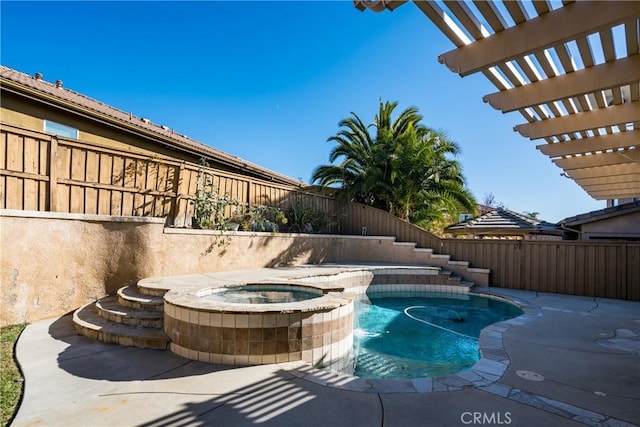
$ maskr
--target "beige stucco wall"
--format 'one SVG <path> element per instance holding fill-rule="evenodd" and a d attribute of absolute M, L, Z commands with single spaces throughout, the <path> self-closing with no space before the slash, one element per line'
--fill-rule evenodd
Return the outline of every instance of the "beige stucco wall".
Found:
<path fill-rule="evenodd" d="M 376 237 L 252 233 L 248 232 L 226 233 L 198 230 L 165 228 L 163 219 L 127 217 L 121 218 L 103 216 L 25 211 L 0 210 L 0 325 L 43 319 L 65 314 L 86 303 L 108 294 L 114 294 L 119 287 L 136 283 L 141 278 L 155 276 L 341 261 L 392 261 L 388 255 L 394 252 L 393 238 Z"/>
<path fill-rule="evenodd" d="M 83 220 L 81 215 L 61 215 L 24 211 L 10 217 L 11 212 L 4 211 L 0 217 L 0 245 L 2 252 L 0 259 L 0 324 L 31 321 L 63 314 L 72 310 L 85 302 L 104 296 L 107 290 L 115 288 L 117 284 L 130 282 L 132 276 L 143 274 L 148 269 L 149 253 L 144 249 L 156 233 L 155 229 L 162 230 L 162 225 L 148 221 L 112 222 L 100 222 Z M 31 215 L 35 217 L 25 217 L 20 215 Z"/>
<path fill-rule="evenodd" d="M 0 107 L 0 119 L 4 122 L 8 123 L 28 129 L 41 132 L 44 130 L 44 120 L 38 117 L 35 117 L 12 109 L 6 108 L 6 100 L 3 100 L 3 106 Z"/>
<path fill-rule="evenodd" d="M 0 325 L 43 319 L 64 314 L 87 302 L 115 292 L 119 287 L 135 283 L 142 278 L 152 276 L 263 267 L 287 264 L 318 263 L 326 260 L 332 237 L 313 236 L 305 237 L 264 233 L 248 233 L 224 234 L 208 231 L 165 229 L 163 219 L 133 218 L 116 218 L 101 216 L 0 210 L 0 245 L 2 252 L 0 259 Z"/>
<path fill-rule="evenodd" d="M 604 238 L 608 237 L 612 238 L 616 237 L 625 238 L 640 238 L 640 212 L 636 212 L 625 215 L 623 215 L 589 223 L 583 224 L 581 228 L 582 229 L 581 240 L 588 240 L 591 238 Z"/>

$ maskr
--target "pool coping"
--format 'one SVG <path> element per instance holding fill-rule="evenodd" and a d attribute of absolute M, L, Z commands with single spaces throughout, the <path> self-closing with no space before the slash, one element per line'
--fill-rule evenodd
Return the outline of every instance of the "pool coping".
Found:
<path fill-rule="evenodd" d="M 537 307 L 522 299 L 497 295 L 486 288 L 470 289 L 469 294 L 502 300 L 516 305 L 525 312 L 517 317 L 492 324 L 482 329 L 479 339 L 480 360 L 468 369 L 457 373 L 440 376 L 405 379 L 367 379 L 317 368 L 302 362 L 280 363 L 282 367 L 297 377 L 322 386 L 348 391 L 371 393 L 422 393 L 456 391 L 468 388 L 483 388 L 491 386 L 502 378 L 511 362 L 510 358 L 505 348 L 503 337 L 504 333 L 513 327 L 526 324 L 536 320 L 542 316 L 542 311 Z"/>

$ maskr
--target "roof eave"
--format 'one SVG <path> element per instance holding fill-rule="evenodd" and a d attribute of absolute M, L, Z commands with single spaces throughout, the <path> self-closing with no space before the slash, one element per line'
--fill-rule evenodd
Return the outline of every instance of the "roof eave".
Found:
<path fill-rule="evenodd" d="M 235 168 L 244 169 L 253 173 L 268 181 L 276 181 L 285 185 L 303 186 L 300 182 L 289 177 L 255 166 L 222 152 L 195 141 L 189 144 L 143 127 L 138 126 L 134 123 L 128 123 L 117 118 L 59 98 L 4 77 L 0 77 L 0 88 L 14 93 L 21 96 L 25 96 L 47 104 L 100 122 L 143 137 L 156 140 L 169 147 L 200 156 L 207 156 L 221 163 Z M 196 143 L 200 146 L 192 146 Z"/>

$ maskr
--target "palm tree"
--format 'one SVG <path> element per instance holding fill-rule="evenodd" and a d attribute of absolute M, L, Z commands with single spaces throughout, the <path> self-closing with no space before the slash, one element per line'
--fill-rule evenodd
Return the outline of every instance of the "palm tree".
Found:
<path fill-rule="evenodd" d="M 421 124 L 422 118 L 415 107 L 407 108 L 393 121 L 392 114 L 398 102 L 380 102 L 379 111 L 371 125 L 365 125 L 358 115 L 352 112 L 351 116 L 338 123 L 342 129 L 327 140 L 338 144 L 330 152 L 330 164 L 320 166 L 313 172 L 313 181 L 325 186 L 340 184 L 344 198 L 381 208 L 401 218 L 417 223 L 424 223 L 447 214 L 455 215 L 462 210 L 475 211 L 475 200 L 466 187 L 460 166 L 452 157 L 460 154 L 460 147 L 454 142 L 449 140 L 444 132 L 431 129 Z M 375 128 L 374 136 L 369 132 L 369 128 Z"/>

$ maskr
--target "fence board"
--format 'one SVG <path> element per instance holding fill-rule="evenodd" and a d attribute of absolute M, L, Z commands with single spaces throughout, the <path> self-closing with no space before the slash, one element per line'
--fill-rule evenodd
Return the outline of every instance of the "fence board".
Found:
<path fill-rule="evenodd" d="M 137 216 L 152 216 L 149 210 L 147 197 L 146 195 L 146 191 L 148 187 L 149 172 L 147 163 L 139 160 L 135 161 L 136 166 L 135 179 L 135 183 L 134 185 L 137 190 L 134 194 L 134 214 Z"/>
<path fill-rule="evenodd" d="M 81 182 L 85 180 L 86 156 L 86 150 L 76 148 L 72 148 L 71 151 L 70 186 L 70 213 L 83 213 L 85 208 L 84 197 L 84 191 L 82 187 L 73 185 L 72 181 L 77 181 Z"/>
<path fill-rule="evenodd" d="M 39 175 L 39 143 L 34 139 L 30 137 L 23 137 L 23 172 L 32 174 Z M 23 181 L 23 205 L 26 210 L 38 210 L 39 190 L 39 183 L 37 180 L 25 179 Z"/>
<path fill-rule="evenodd" d="M 7 170 L 7 143 L 8 145 L 7 137 L 8 137 L 7 133 L 3 128 L 1 133 L 0 131 L 0 170 Z M 6 182 L 7 178 L 4 174 L 0 174 L 0 208 L 6 208 L 7 199 L 6 188 Z"/>
<path fill-rule="evenodd" d="M 47 169 L 47 165 L 49 157 L 49 143 L 36 138 L 35 143 L 37 152 L 37 156 L 34 160 L 34 165 L 37 170 L 38 175 L 47 179 L 43 181 L 39 180 L 37 183 L 37 187 L 36 191 L 37 197 L 35 210 L 46 210 L 48 195 L 49 178 Z"/>
<path fill-rule="evenodd" d="M 628 244 L 626 247 L 626 270 L 627 272 L 624 283 L 624 288 L 626 292 L 626 298 L 631 300 L 640 301 L 640 244 Z"/>
<path fill-rule="evenodd" d="M 70 212 L 70 186 L 60 182 L 60 179 L 70 179 L 71 161 L 71 151 L 70 147 L 65 147 L 58 144 L 58 176 L 57 185 L 58 189 L 57 193 L 58 199 L 57 209 L 61 212 Z"/>
<path fill-rule="evenodd" d="M 86 154 L 86 168 L 84 181 L 88 183 L 99 183 L 99 153 L 88 151 Z M 84 195 L 86 203 L 84 213 L 93 214 L 98 214 L 99 194 L 98 189 L 91 187 L 85 187 Z"/>
<path fill-rule="evenodd" d="M 154 162 L 150 165 L 151 175 L 155 177 L 155 181 L 153 189 L 156 193 L 162 193 L 166 191 L 165 184 L 166 186 L 167 167 L 156 162 Z M 164 197 L 160 196 L 154 196 L 152 200 L 152 215 L 154 216 L 161 217 L 165 216 L 164 209 Z"/>
<path fill-rule="evenodd" d="M 111 163 L 112 164 L 111 183 L 116 186 L 120 187 L 124 187 L 124 158 L 120 156 L 113 156 Z M 120 216 L 124 215 L 123 206 L 123 192 L 114 190 L 115 191 L 111 191 L 111 215 L 115 215 Z"/>
<path fill-rule="evenodd" d="M 0 133 L 0 169 L 8 169 L 7 164 L 7 154 L 8 136 L 7 132 L 3 129 Z"/>
<path fill-rule="evenodd" d="M 547 261 L 547 270 L 545 280 L 549 285 L 548 292 L 557 293 L 560 285 L 559 281 L 553 279 L 558 276 L 557 266 L 558 252 L 559 246 L 552 244 L 548 246 Z"/>
<path fill-rule="evenodd" d="M 331 231 L 339 230 L 343 234 L 360 235 L 365 226 L 369 235 L 395 236 L 398 241 L 416 242 L 418 247 L 431 248 L 437 253 L 450 254 L 454 260 L 468 260 L 472 266 L 490 268 L 490 285 L 515 289 L 640 300 L 640 244 L 625 242 L 567 242 L 442 239 L 380 210 L 358 204 L 339 204 L 334 197 L 303 192 L 297 187 L 270 183 L 207 167 L 207 172 L 212 174 L 220 192 L 240 201 L 244 207 L 269 205 L 284 208 L 298 204 L 314 208 L 335 223 Z M 194 208 L 192 202 L 197 191 L 196 180 L 200 166 L 166 157 L 136 154 L 81 141 L 70 140 L 0 124 L 0 208 L 45 210 L 125 216 L 129 215 L 170 216 L 174 226 L 190 226 Z"/>
<path fill-rule="evenodd" d="M 101 153 L 99 157 L 99 169 L 98 184 L 111 185 L 111 176 L 113 164 L 113 156 L 109 153 Z M 105 215 L 109 215 L 111 212 L 112 190 L 104 188 L 98 188 L 98 214 Z"/>
<path fill-rule="evenodd" d="M 21 135 L 11 134 L 7 134 L 7 152 L 6 169 L 12 171 L 24 172 L 23 163 L 23 152 L 24 148 L 23 139 L 24 139 Z"/>
<path fill-rule="evenodd" d="M 123 187 L 133 189 L 135 189 L 135 182 L 137 174 L 136 160 L 131 158 L 126 157 L 124 158 L 123 177 Z M 135 207 L 135 192 L 122 192 L 122 214 L 128 216 L 136 216 Z"/>

